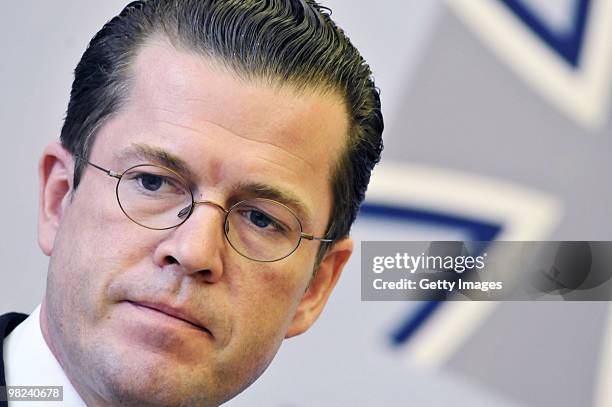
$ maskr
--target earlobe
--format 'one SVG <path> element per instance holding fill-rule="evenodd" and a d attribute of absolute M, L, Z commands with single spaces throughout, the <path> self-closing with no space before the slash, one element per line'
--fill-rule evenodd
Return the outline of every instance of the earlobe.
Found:
<path fill-rule="evenodd" d="M 298 335 L 308 330 L 320 315 L 330 295 L 338 280 L 345 265 L 353 251 L 353 242 L 351 238 L 347 237 L 335 242 L 325 255 L 298 307 L 295 315 L 285 337 L 287 338 Z"/>
<path fill-rule="evenodd" d="M 52 253 L 55 239 L 64 211 L 69 203 L 70 195 L 72 191 L 72 178 L 74 161 L 72 155 L 62 147 L 60 143 L 55 142 L 48 145 L 45 149 L 39 163 L 39 206 L 38 229 L 38 237 L 39 245 L 44 253 L 49 257 Z"/>

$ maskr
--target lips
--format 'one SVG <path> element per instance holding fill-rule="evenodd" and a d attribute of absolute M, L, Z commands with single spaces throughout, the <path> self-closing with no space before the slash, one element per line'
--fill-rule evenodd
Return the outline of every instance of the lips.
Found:
<path fill-rule="evenodd" d="M 157 312 L 184 322 L 197 329 L 203 331 L 211 336 L 213 335 L 210 330 L 204 326 L 204 323 L 199 320 L 186 310 L 180 308 L 176 308 L 162 303 L 147 302 L 139 301 L 128 301 L 127 302 L 137 307 L 145 308 L 152 311 Z"/>

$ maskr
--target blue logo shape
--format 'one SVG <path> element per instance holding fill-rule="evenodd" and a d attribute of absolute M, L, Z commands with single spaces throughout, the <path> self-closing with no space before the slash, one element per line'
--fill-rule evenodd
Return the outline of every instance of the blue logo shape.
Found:
<path fill-rule="evenodd" d="M 579 67 L 581 54 L 585 36 L 585 32 L 591 0 L 577 0 L 574 2 L 573 15 L 569 29 L 565 32 L 558 32 L 537 15 L 525 5 L 524 1 L 518 0 L 497 0 L 505 5 L 535 34 L 563 59 L 575 69 Z"/>
<path fill-rule="evenodd" d="M 397 222 L 417 222 L 429 225 L 437 225 L 462 230 L 474 241 L 493 241 L 502 231 L 502 225 L 465 217 L 419 208 L 402 207 L 378 204 L 366 203 L 360 209 L 359 216 L 391 220 Z M 416 313 L 411 309 L 392 331 L 390 339 L 392 346 L 400 346 L 408 342 L 413 335 L 445 302 L 439 301 L 425 301 L 419 308 Z"/>

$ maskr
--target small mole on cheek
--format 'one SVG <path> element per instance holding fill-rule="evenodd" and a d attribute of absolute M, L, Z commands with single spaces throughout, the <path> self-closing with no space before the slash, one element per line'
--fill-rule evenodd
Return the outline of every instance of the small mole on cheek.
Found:
<path fill-rule="evenodd" d="M 273 281 L 276 280 L 276 273 L 265 272 L 265 270 L 262 274 L 261 272 L 261 278 L 263 279 L 264 283 L 268 283 Z"/>
<path fill-rule="evenodd" d="M 261 271 L 259 274 L 259 281 L 262 287 L 267 287 L 276 291 L 281 292 L 293 289 L 295 284 L 299 284 L 292 274 L 296 271 L 289 268 L 282 268 L 271 270 Z"/>
<path fill-rule="evenodd" d="M 270 283 L 275 281 L 278 280 L 279 274 L 280 274 L 277 270 L 277 272 L 268 271 L 264 271 L 260 274 L 264 283 Z M 282 273 L 282 270 L 278 270 L 281 271 Z"/>

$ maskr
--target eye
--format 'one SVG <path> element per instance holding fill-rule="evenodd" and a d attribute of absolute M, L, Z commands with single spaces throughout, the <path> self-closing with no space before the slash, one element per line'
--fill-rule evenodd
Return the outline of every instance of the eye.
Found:
<path fill-rule="evenodd" d="M 263 213 L 259 211 L 251 210 L 248 215 L 251 222 L 257 226 L 261 228 L 265 228 L 270 225 L 273 221 L 266 215 Z"/>
<path fill-rule="evenodd" d="M 137 192 L 148 196 L 175 195 L 185 195 L 188 189 L 181 181 L 175 178 L 170 174 L 163 173 L 163 170 L 154 170 L 150 171 L 131 171 L 125 175 L 123 181 L 126 182 L 130 181 L 134 192 Z"/>
<path fill-rule="evenodd" d="M 255 208 L 245 208 L 237 212 L 245 223 L 253 229 L 257 231 L 269 233 L 284 233 L 288 230 L 282 224 L 271 216 L 264 212 Z"/>
<path fill-rule="evenodd" d="M 138 178 L 142 187 L 147 190 L 153 192 L 158 191 L 163 185 L 166 180 L 162 177 L 157 175 L 145 173 L 141 173 L 137 178 Z"/>

